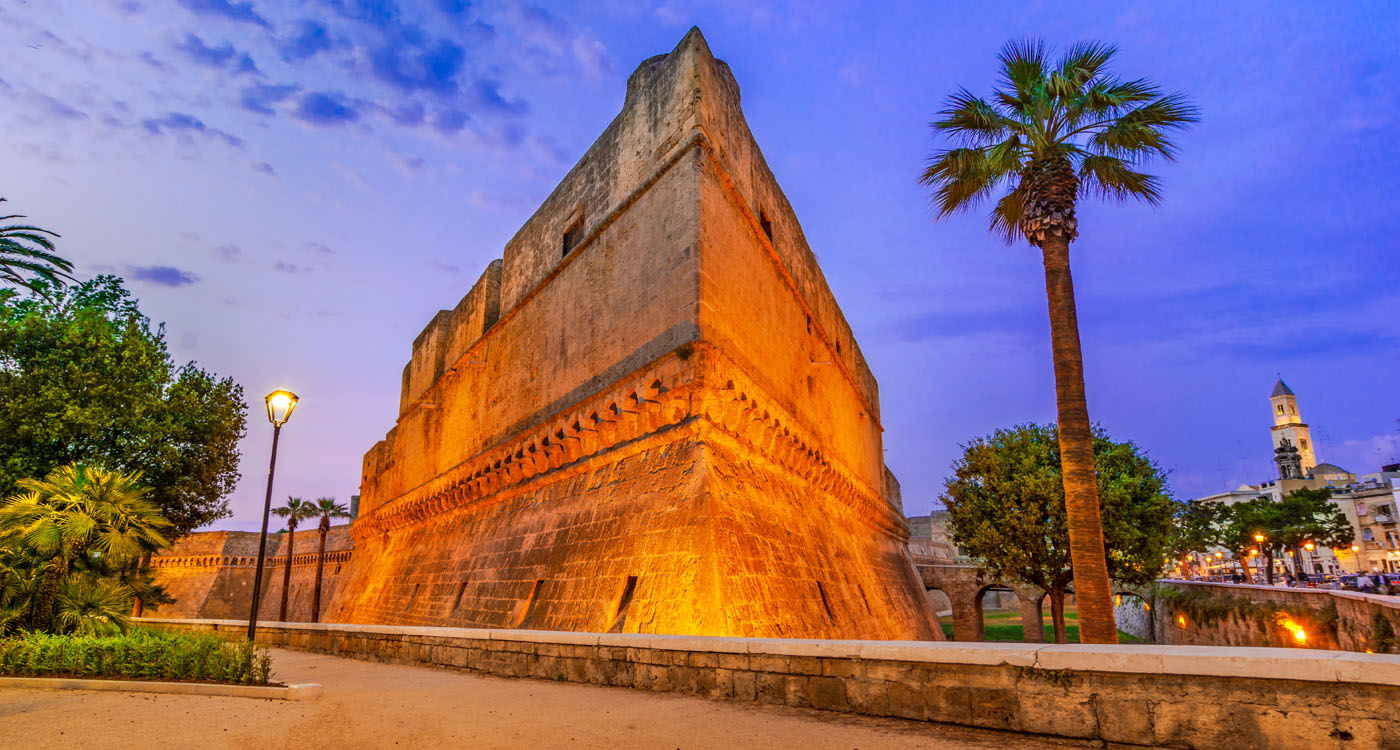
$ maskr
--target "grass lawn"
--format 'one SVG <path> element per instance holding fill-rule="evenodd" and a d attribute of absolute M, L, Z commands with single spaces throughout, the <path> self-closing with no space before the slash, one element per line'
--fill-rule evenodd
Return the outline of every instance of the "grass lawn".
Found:
<path fill-rule="evenodd" d="M 1024 633 L 1019 612 L 987 611 L 984 614 L 984 626 L 985 640 L 991 642 L 1024 642 Z M 1078 613 L 1074 608 L 1067 605 L 1065 615 L 1067 642 L 1072 643 L 1079 643 Z M 1053 626 L 1047 613 L 1044 628 L 1044 642 L 1054 642 Z M 941 624 L 946 636 L 951 639 L 953 635 L 952 616 L 946 616 L 941 619 Z M 1141 643 L 1141 639 L 1119 630 L 1119 639 L 1120 643 Z"/>

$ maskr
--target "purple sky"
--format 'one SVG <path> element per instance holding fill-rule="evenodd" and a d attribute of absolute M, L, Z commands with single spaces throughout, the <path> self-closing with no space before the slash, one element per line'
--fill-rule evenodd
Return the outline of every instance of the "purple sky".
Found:
<path fill-rule="evenodd" d="M 1156 166 L 1167 198 L 1161 207 L 1084 205 L 1074 255 L 1091 417 L 1151 451 L 1183 499 L 1273 476 L 1267 398 L 1278 370 L 1297 393 L 1322 459 L 1364 473 L 1400 455 L 1400 253 L 1400 140 L 1400 75 L 1394 34 L 1400 11 L 1393 3 L 1198 3 L 885 3 L 878 15 L 806 0 L 763 7 L 745 0 L 693 4 L 609 0 L 551 5 L 455 0 L 14 0 L 0 4 L 0 161 L 7 206 L 64 235 L 60 247 L 84 275 L 122 273 L 154 321 L 165 321 L 173 354 L 240 381 L 253 404 L 231 528 L 251 528 L 260 510 L 270 433 L 260 397 L 279 386 L 304 397 L 282 440 L 276 495 L 347 497 L 357 491 L 361 455 L 392 426 L 411 340 L 437 309 L 450 308 L 621 107 L 626 76 L 644 57 L 668 51 L 694 23 L 739 79 L 749 123 L 792 204 L 881 385 L 887 454 L 911 514 L 930 509 L 961 441 L 1003 425 L 1055 416 L 1042 269 L 1033 248 L 1004 246 L 986 233 L 980 212 L 935 225 L 916 176 L 934 143 L 926 124 L 956 86 L 989 92 L 1001 44 L 1032 33 L 1060 46 L 1091 38 L 1120 44 L 1119 72 L 1191 94 L 1204 122 L 1180 137 L 1180 161 Z"/>

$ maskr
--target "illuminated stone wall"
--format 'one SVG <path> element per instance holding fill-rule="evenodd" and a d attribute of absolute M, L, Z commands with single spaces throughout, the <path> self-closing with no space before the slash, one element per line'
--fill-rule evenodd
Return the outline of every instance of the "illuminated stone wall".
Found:
<path fill-rule="evenodd" d="M 257 559 L 259 534 L 251 532 L 218 532 L 193 532 L 151 560 L 155 579 L 177 601 L 154 609 L 145 608 L 143 615 L 156 618 L 248 618 Z M 308 529 L 299 529 L 296 535 L 288 607 L 288 621 L 310 621 L 319 538 L 314 524 Z M 259 620 L 275 620 L 279 614 L 286 550 L 287 534 L 269 534 Z M 322 607 L 324 611 L 351 556 L 350 526 L 331 526 L 327 535 L 326 556 L 322 584 Z"/>
<path fill-rule="evenodd" d="M 355 560 L 338 586 L 328 618 L 334 621 L 725 635 L 918 639 L 939 637 L 904 544 L 909 533 L 882 459 L 878 389 L 793 214 L 743 120 L 735 79 L 693 29 L 671 53 L 646 60 L 630 77 L 623 110 L 508 245 L 455 310 L 440 312 L 417 338 L 405 372 L 398 423 L 364 458 L 360 519 L 354 524 Z"/>

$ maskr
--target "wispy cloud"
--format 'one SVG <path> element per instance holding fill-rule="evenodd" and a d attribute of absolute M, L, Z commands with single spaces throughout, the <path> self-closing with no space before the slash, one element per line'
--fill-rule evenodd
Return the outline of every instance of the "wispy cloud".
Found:
<path fill-rule="evenodd" d="M 251 2 L 236 0 L 177 0 L 179 4 L 199 15 L 221 18 L 235 21 L 248 23 L 266 28 L 270 28 L 270 23 L 255 10 Z"/>
<path fill-rule="evenodd" d="M 232 43 L 226 41 L 216 46 L 212 46 L 196 33 L 186 33 L 184 39 L 174 45 L 188 59 L 202 65 L 218 69 L 231 69 L 234 73 L 249 74 L 256 74 L 260 72 L 249 54 L 238 50 Z"/>
<path fill-rule="evenodd" d="M 191 272 L 167 265 L 153 265 L 149 266 L 127 265 L 125 269 L 126 277 L 133 280 L 147 282 L 162 286 L 173 288 L 194 284 L 199 281 L 199 276 Z"/>
<path fill-rule="evenodd" d="M 309 92 L 300 98 L 296 111 L 297 118 L 312 125 L 321 126 L 333 126 L 356 122 L 360 116 L 356 104 L 340 92 Z"/>
<path fill-rule="evenodd" d="M 143 120 L 140 124 L 145 130 L 154 135 L 159 135 L 171 133 L 178 134 L 185 134 L 198 133 L 219 139 L 231 146 L 240 149 L 244 147 L 244 141 L 240 138 L 220 129 L 212 128 L 195 116 L 185 113 L 172 112 L 162 117 Z"/>
<path fill-rule="evenodd" d="M 268 84 L 253 84 L 240 89 L 240 105 L 245 109 L 259 114 L 270 115 L 275 113 L 273 106 L 291 97 L 299 91 L 301 87 L 290 84 L 286 85 Z"/>

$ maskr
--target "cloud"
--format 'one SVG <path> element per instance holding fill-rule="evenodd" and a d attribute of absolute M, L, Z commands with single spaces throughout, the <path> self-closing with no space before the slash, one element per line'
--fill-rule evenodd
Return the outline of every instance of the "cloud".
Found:
<path fill-rule="evenodd" d="M 277 271 L 290 274 L 299 274 L 313 271 L 314 269 L 310 267 L 299 266 L 281 261 L 276 261 L 273 267 Z"/>
<path fill-rule="evenodd" d="M 262 16 L 255 11 L 251 2 L 235 0 L 177 0 L 178 3 L 197 15 L 219 17 L 234 21 L 249 23 L 266 28 L 270 28 L 269 22 Z"/>
<path fill-rule="evenodd" d="M 465 60 L 465 49 L 449 39 L 440 39 L 430 43 L 422 43 L 416 39 L 417 34 L 413 33 L 388 41 L 370 52 L 371 71 L 381 81 L 404 93 L 423 91 L 444 95 L 458 91 L 457 76 L 462 71 Z"/>
<path fill-rule="evenodd" d="M 331 248 L 319 242 L 310 241 L 303 244 L 303 249 L 310 252 L 322 255 L 332 255 L 336 252 Z"/>
<path fill-rule="evenodd" d="M 191 272 L 174 267 L 161 265 L 141 266 L 127 265 L 125 271 L 127 277 L 134 280 L 148 282 L 163 286 L 174 288 L 194 284 L 199 281 L 199 277 Z"/>
<path fill-rule="evenodd" d="M 60 119 L 71 120 L 83 120 L 89 117 L 87 113 L 77 109 L 49 95 L 36 91 L 31 90 L 31 94 L 48 114 Z"/>
<path fill-rule="evenodd" d="M 222 140 L 229 145 L 240 149 L 244 147 L 244 140 L 225 131 L 209 127 L 202 121 L 190 114 L 172 112 L 162 117 L 143 120 L 140 124 L 150 133 L 156 135 L 171 133 L 181 134 L 200 133 Z"/>
<path fill-rule="evenodd" d="M 279 50 L 283 59 L 289 62 L 307 59 L 319 53 L 333 48 L 335 44 L 326 26 L 314 20 L 303 19 L 296 22 L 296 32 L 280 44 Z"/>
<path fill-rule="evenodd" d="M 427 265 L 433 269 L 444 273 L 457 274 L 461 273 L 461 269 L 458 265 L 435 258 L 427 259 Z"/>
<path fill-rule="evenodd" d="M 172 66 L 156 57 L 154 54 L 148 51 L 143 51 L 138 54 L 137 59 L 154 69 L 161 72 L 170 72 L 173 70 Z"/>
<path fill-rule="evenodd" d="M 307 123 L 319 126 L 332 126 L 354 122 L 359 119 L 359 113 L 354 103 L 338 92 L 311 92 L 302 96 L 296 111 L 297 117 Z"/>
<path fill-rule="evenodd" d="M 519 116 L 528 113 L 528 106 L 523 100 L 506 98 L 500 91 L 501 82 L 491 79 L 483 78 L 475 81 L 472 85 L 470 93 L 472 101 L 479 106 L 499 114 L 509 116 Z"/>
<path fill-rule="evenodd" d="M 225 261 L 236 261 L 242 254 L 242 250 L 236 245 L 228 244 L 215 247 L 213 251 L 216 256 Z"/>
<path fill-rule="evenodd" d="M 252 168 L 258 172 L 269 176 L 276 177 L 277 173 L 274 167 L 266 161 L 261 161 L 253 164 Z"/>
<path fill-rule="evenodd" d="M 430 121 L 435 130 L 446 135 L 450 135 L 459 132 L 467 125 L 471 118 L 465 111 L 454 108 L 435 113 Z"/>
<path fill-rule="evenodd" d="M 235 73 L 260 75 L 260 72 L 251 57 L 245 52 L 241 52 L 230 43 L 226 41 L 217 46 L 211 46 L 201 37 L 193 33 L 187 33 L 184 40 L 175 45 L 186 57 L 199 64 L 218 69 L 232 69 Z"/>
<path fill-rule="evenodd" d="M 582 68 L 589 74 L 599 77 L 611 74 L 613 70 L 612 63 L 606 47 L 603 43 L 589 33 L 585 32 L 576 37 L 572 44 L 572 52 Z"/>
<path fill-rule="evenodd" d="M 273 105 L 288 99 L 299 91 L 300 87 L 295 85 L 255 84 L 243 88 L 240 92 L 240 104 L 244 109 L 261 114 L 268 115 L 274 114 Z"/>

